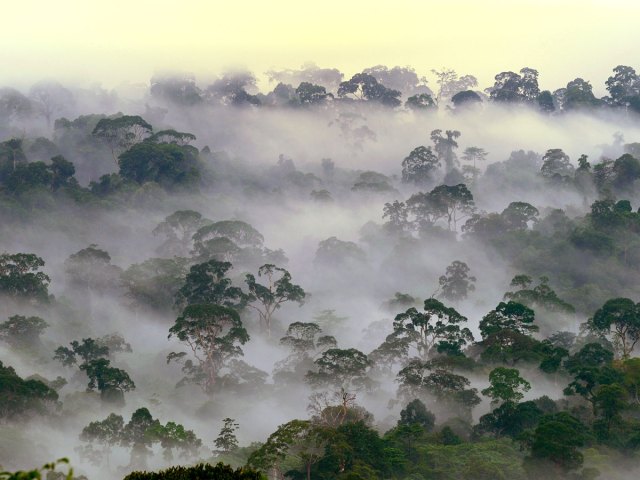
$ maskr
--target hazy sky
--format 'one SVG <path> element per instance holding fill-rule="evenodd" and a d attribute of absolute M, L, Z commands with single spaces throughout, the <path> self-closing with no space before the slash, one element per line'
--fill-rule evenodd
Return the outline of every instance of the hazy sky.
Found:
<path fill-rule="evenodd" d="M 482 88 L 488 86 L 496 73 L 528 66 L 540 70 L 542 87 L 555 88 L 578 76 L 590 80 L 601 94 L 602 84 L 613 67 L 621 63 L 634 66 L 640 55 L 640 31 L 637 27 L 640 2 L 615 0 L 601 1 L 511 1 L 346 0 L 308 1 L 298 0 L 246 1 L 188 0 L 111 0 L 107 1 L 87 0 L 8 0 L 2 7 L 3 25 L 0 31 L 0 84 L 29 83 L 44 76 L 102 82 L 107 87 L 123 81 L 147 81 L 154 71 L 168 68 L 192 72 L 201 77 L 231 65 L 247 67 L 258 73 L 271 68 L 295 68 L 310 60 L 322 66 L 335 66 L 350 74 L 375 64 L 412 65 L 419 73 L 428 74 L 431 68 L 450 67 L 462 74 L 474 74 L 480 79 Z"/>

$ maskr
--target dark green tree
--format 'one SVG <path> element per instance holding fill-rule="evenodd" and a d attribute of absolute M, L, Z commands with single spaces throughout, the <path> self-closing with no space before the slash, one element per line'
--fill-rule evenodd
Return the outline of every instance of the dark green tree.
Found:
<path fill-rule="evenodd" d="M 433 174 L 441 165 L 440 161 L 436 155 L 432 151 L 430 147 L 419 146 L 412 150 L 408 156 L 402 162 L 402 181 L 405 183 L 412 183 L 421 186 L 427 185 L 432 179 Z"/>
<path fill-rule="evenodd" d="M 612 337 L 613 342 L 623 359 L 628 359 L 640 337 L 640 303 L 636 304 L 631 300 L 627 298 L 616 298 L 609 300 L 600 308 L 594 313 L 593 317 L 589 320 L 589 324 L 593 330 L 606 336 Z"/>
<path fill-rule="evenodd" d="M 500 302 L 497 307 L 482 318 L 479 326 L 482 337 L 485 338 L 505 330 L 509 330 L 526 335 L 539 330 L 538 326 L 533 324 L 535 317 L 534 311 L 526 306 L 513 301 L 506 302 Z"/>
<path fill-rule="evenodd" d="M 228 417 L 223 419 L 223 425 L 214 443 L 217 453 L 228 453 L 232 452 L 238 448 L 238 441 L 235 432 L 239 429 L 239 424 L 233 419 Z"/>
<path fill-rule="evenodd" d="M 469 275 L 470 269 L 466 263 L 456 260 L 451 263 L 446 269 L 446 274 L 439 277 L 439 282 L 438 297 L 456 302 L 467 298 L 468 293 L 475 290 L 475 285 L 476 277 Z"/>
<path fill-rule="evenodd" d="M 194 304 L 186 307 L 170 329 L 169 338 L 174 336 L 191 350 L 197 364 L 190 360 L 185 361 L 183 370 L 187 375 L 187 380 L 200 384 L 204 391 L 209 394 L 213 393 L 222 367 L 232 358 L 242 355 L 241 346 L 249 340 L 249 336 L 244 327 L 236 310 L 221 305 L 205 304 Z M 166 362 L 182 359 L 187 353 L 170 353 Z"/>
<path fill-rule="evenodd" d="M 526 392 L 530 390 L 531 384 L 520 376 L 520 370 L 501 367 L 497 367 L 490 372 L 489 376 L 490 386 L 482 391 L 482 394 L 491 398 L 491 404 L 508 403 L 518 403 L 524 396 L 522 392 Z"/>
<path fill-rule="evenodd" d="M 43 259 L 34 254 L 21 253 L 13 254 L 4 253 L 0 255 L 0 293 L 15 299 L 25 300 L 38 303 L 46 303 L 49 299 L 48 288 L 50 281 L 50 277 L 43 272 L 39 271 L 45 264 Z"/>
<path fill-rule="evenodd" d="M 247 274 L 245 281 L 249 290 L 249 306 L 258 312 L 260 322 L 266 329 L 269 335 L 271 331 L 271 323 L 273 315 L 285 302 L 294 302 L 302 305 L 306 296 L 305 291 L 298 285 L 292 283 L 292 278 L 289 272 L 283 268 L 270 264 L 264 264 L 258 270 L 258 277 L 263 277 L 267 285 L 259 284 L 253 274 Z"/>
<path fill-rule="evenodd" d="M 190 269 L 185 279 L 184 284 L 178 291 L 176 295 L 176 306 L 180 308 L 193 304 L 213 304 L 241 310 L 246 304 L 248 298 L 239 287 L 234 287 L 231 280 L 225 275 L 232 267 L 232 263 L 213 260 L 194 265 Z"/>
<path fill-rule="evenodd" d="M 6 322 L 0 324 L 0 340 L 5 342 L 13 348 L 21 350 L 38 349 L 42 348 L 40 337 L 49 324 L 39 317 L 35 316 L 27 317 L 19 315 L 10 316 Z"/>
<path fill-rule="evenodd" d="M 140 116 L 132 116 L 124 115 L 114 118 L 103 118 L 99 120 L 92 132 L 92 135 L 104 141 L 111 151 L 114 161 L 119 165 L 118 156 L 135 145 L 140 143 L 152 135 L 154 128 Z"/>

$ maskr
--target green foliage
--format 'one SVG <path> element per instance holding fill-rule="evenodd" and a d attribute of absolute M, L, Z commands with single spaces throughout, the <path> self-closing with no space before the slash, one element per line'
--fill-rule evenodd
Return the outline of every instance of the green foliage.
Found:
<path fill-rule="evenodd" d="M 401 410 L 400 415 L 400 420 L 398 421 L 398 425 L 414 425 L 416 424 L 428 431 L 433 429 L 435 422 L 435 415 L 429 411 L 427 409 L 424 403 L 418 399 L 414 399 L 406 405 L 404 409 Z"/>
<path fill-rule="evenodd" d="M 474 339 L 468 328 L 459 326 L 468 320 L 452 307 L 447 307 L 438 300 L 431 298 L 424 301 L 424 312 L 419 312 L 413 307 L 395 317 L 393 325 L 396 333 L 401 334 L 407 344 L 413 345 L 421 357 L 426 359 L 433 355 L 433 349 L 455 355 L 460 354 L 463 347 Z"/>
<path fill-rule="evenodd" d="M 103 118 L 98 121 L 91 134 L 105 142 L 110 149 L 115 160 L 119 153 L 123 152 L 146 139 L 152 134 L 152 126 L 139 116 L 133 116 L 124 115 L 113 118 Z"/>
<path fill-rule="evenodd" d="M 0 324 L 0 339 L 8 344 L 13 348 L 18 349 L 24 349 L 37 348 L 41 347 L 40 336 L 49 325 L 41 318 L 36 316 L 27 317 L 18 315 L 10 316 L 6 322 Z"/>
<path fill-rule="evenodd" d="M 198 151 L 194 147 L 163 143 L 161 144 L 141 143 L 133 146 L 119 156 L 119 172 L 122 177 L 140 184 L 147 182 L 156 182 L 166 189 L 195 187 L 200 177 Z"/>
<path fill-rule="evenodd" d="M 157 258 L 151 258 L 139 264 L 134 264 L 122 273 L 121 279 L 126 291 L 126 296 L 131 299 L 134 305 L 160 311 L 168 311 L 174 306 L 176 295 L 186 280 L 188 259 L 175 257 L 171 259 Z"/>
<path fill-rule="evenodd" d="M 533 434 L 530 454 L 525 465 L 543 461 L 548 461 L 565 472 L 580 468 L 583 463 L 583 455 L 577 449 L 584 446 L 588 439 L 587 431 L 584 425 L 577 419 L 566 412 L 560 412 L 555 414 L 543 416 Z"/>
<path fill-rule="evenodd" d="M 263 480 L 267 478 L 257 471 L 247 467 L 242 467 L 234 470 L 232 467 L 219 463 L 215 466 L 201 463 L 191 467 L 178 466 L 157 472 L 133 472 L 127 475 L 124 480 L 205 480 L 209 479 L 230 480 Z"/>
<path fill-rule="evenodd" d="M 231 358 L 242 355 L 242 350 L 240 345 L 244 345 L 249 339 L 249 335 L 243 326 L 238 313 L 234 310 L 225 306 L 209 304 L 194 304 L 186 307 L 169 330 L 169 338 L 174 336 L 180 341 L 189 347 L 198 362 L 195 366 L 191 360 L 185 362 L 183 370 L 187 375 L 187 380 L 200 384 L 205 392 L 212 394 L 221 369 Z M 167 361 L 183 359 L 184 353 L 173 353 L 168 355 Z"/>
<path fill-rule="evenodd" d="M 427 185 L 431 180 L 435 172 L 441 165 L 439 159 L 432 151 L 430 147 L 419 146 L 412 150 L 408 156 L 402 162 L 402 181 L 405 183 L 412 183 L 418 185 Z"/>
<path fill-rule="evenodd" d="M 537 326 L 533 324 L 535 316 L 534 311 L 526 306 L 513 301 L 506 302 L 500 302 L 497 307 L 482 318 L 479 325 L 481 334 L 483 339 L 505 330 L 509 330 L 515 332 L 525 335 L 529 334 L 538 330 Z"/>
<path fill-rule="evenodd" d="M 238 443 L 235 431 L 239 428 L 239 424 L 235 423 L 234 419 L 228 417 L 223 420 L 223 426 L 220 431 L 218 436 L 214 442 L 215 446 L 220 453 L 228 453 L 238 449 Z"/>
<path fill-rule="evenodd" d="M 456 260 L 449 265 L 446 269 L 446 274 L 439 277 L 439 297 L 452 301 L 459 301 L 465 299 L 469 292 L 475 291 L 475 285 L 476 277 L 469 275 L 470 269 L 466 263 Z"/>
<path fill-rule="evenodd" d="M 50 282 L 49 276 L 39 270 L 46 264 L 43 259 L 34 254 L 21 253 L 13 254 L 4 253 L 0 255 L 0 294 L 4 294 L 11 298 L 20 299 L 40 303 L 45 303 L 49 301 L 48 287 Z"/>
<path fill-rule="evenodd" d="M 491 398 L 492 404 L 501 403 L 518 403 L 524 396 L 522 392 L 526 392 L 530 390 L 531 384 L 520 376 L 520 372 L 516 369 L 512 369 L 501 367 L 497 367 L 490 372 L 489 376 L 490 386 L 482 391 L 482 394 Z"/>
<path fill-rule="evenodd" d="M 68 466 L 69 462 L 67 458 L 60 458 L 54 462 L 48 463 L 42 466 L 41 468 L 28 471 L 20 471 L 12 472 L 4 471 L 0 472 L 0 480 L 42 480 L 45 472 L 47 473 L 44 478 L 49 479 L 56 473 L 55 470 L 59 464 L 63 464 L 67 465 L 68 469 L 67 473 L 62 475 L 61 480 L 74 480 L 77 478 L 73 476 L 73 469 Z M 81 478 L 86 479 L 86 477 L 82 477 Z"/>
<path fill-rule="evenodd" d="M 228 262 L 221 262 L 214 259 L 206 262 L 194 265 L 190 268 L 183 285 L 176 294 L 176 307 L 184 307 L 188 305 L 206 303 L 224 306 L 240 310 L 245 306 L 249 297 L 238 287 L 233 287 L 231 279 L 226 277 L 227 272 L 232 268 L 232 264 Z"/>
<path fill-rule="evenodd" d="M 257 282 L 254 274 L 247 274 L 245 280 L 249 290 L 249 306 L 258 312 L 261 324 L 265 326 L 269 335 L 271 330 L 271 322 L 273 314 L 286 302 L 294 302 L 303 305 L 306 295 L 302 287 L 291 282 L 292 277 L 289 272 L 283 268 L 270 264 L 264 264 L 258 270 L 258 276 L 265 278 L 266 286 Z"/>
<path fill-rule="evenodd" d="M 356 100 L 374 102 L 387 107 L 397 107 L 402 103 L 399 99 L 401 92 L 386 87 L 378 82 L 373 76 L 366 73 L 358 73 L 349 80 L 340 83 L 337 93 L 339 98 L 351 98 L 347 95 L 352 95 Z"/>
<path fill-rule="evenodd" d="M 596 331 L 605 335 L 609 335 L 613 338 L 613 342 L 619 351 L 623 359 L 628 359 L 640 337 L 640 303 L 635 303 L 631 300 L 627 298 L 615 298 L 607 301 L 601 308 L 597 310 L 589 321 L 591 328 Z"/>
<path fill-rule="evenodd" d="M 17 419 L 35 414 L 44 414 L 50 411 L 57 406 L 58 394 L 52 389 L 39 380 L 25 380 L 18 376 L 13 368 L 9 366 L 5 366 L 0 361 L 0 418 L 6 420 Z"/>
<path fill-rule="evenodd" d="M 367 371 L 371 363 L 365 354 L 354 348 L 346 349 L 330 348 L 322 353 L 314 363 L 317 370 L 315 371 L 310 370 L 305 377 L 308 383 L 315 387 L 332 386 L 338 388 L 342 388 L 348 391 L 354 390 L 371 389 L 373 382 L 367 377 Z"/>

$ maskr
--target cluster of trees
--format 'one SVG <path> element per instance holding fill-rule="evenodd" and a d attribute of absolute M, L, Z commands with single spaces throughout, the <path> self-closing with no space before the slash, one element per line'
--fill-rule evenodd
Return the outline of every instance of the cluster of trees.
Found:
<path fill-rule="evenodd" d="M 596 99 L 588 82 L 578 78 L 556 91 L 540 91 L 537 70 L 498 73 L 492 88 L 478 92 L 476 78 L 449 70 L 434 71 L 437 88 L 432 92 L 411 68 L 375 66 L 346 79 L 338 70 L 308 67 L 268 74 L 277 85 L 268 95 L 257 92 L 255 76 L 241 72 L 225 74 L 203 90 L 192 78 L 154 77 L 145 116 L 90 114 L 67 120 L 69 93 L 50 83 L 21 98 L 19 91 L 0 90 L 0 135 L 38 115 L 53 129 L 52 138 L 10 137 L 0 143 L 0 233 L 14 245 L 25 232 L 62 232 L 89 245 L 56 262 L 34 253 L 0 253 L 1 314 L 0 421 L 17 425 L 48 418 L 62 426 L 78 403 L 108 409 L 110 416 L 89 422 L 77 435 L 81 457 L 112 473 L 110 451 L 130 451 L 128 470 L 145 468 L 161 449 L 164 464 L 209 460 L 231 462 L 233 466 L 202 464 L 154 473 L 134 472 L 128 478 L 234 478 L 309 479 L 534 478 L 595 478 L 594 457 L 633 458 L 640 447 L 639 399 L 640 363 L 635 355 L 640 336 L 640 305 L 635 286 L 640 259 L 640 211 L 637 207 L 640 172 L 640 143 L 625 143 L 619 134 L 598 161 L 583 155 L 573 160 L 559 147 L 541 153 L 518 151 L 482 170 L 490 155 L 482 146 L 461 146 L 465 138 L 455 128 L 430 130 L 426 141 L 396 158 L 395 173 L 344 169 L 325 157 L 312 172 L 300 171 L 284 153 L 271 168 L 248 167 L 224 154 L 196 148 L 194 134 L 169 128 L 159 117 L 158 103 L 184 114 L 180 108 L 202 106 L 319 108 L 330 114 L 344 141 L 356 149 L 377 138 L 362 115 L 348 111 L 358 105 L 410 110 L 465 109 L 484 102 L 527 106 L 548 113 L 598 108 L 640 113 L 640 81 L 631 67 L 618 66 L 606 83 L 608 98 Z M 371 204 L 381 212 L 380 221 L 363 225 L 359 242 L 331 236 L 320 241 L 309 269 L 289 266 L 284 250 L 267 248 L 264 235 L 243 218 L 257 218 L 234 208 L 242 200 L 248 210 L 264 200 L 279 204 L 290 198 L 309 201 L 309 211 L 337 219 L 337 209 Z M 117 314 L 126 322 L 156 322 L 166 349 L 152 371 L 179 394 L 192 396 L 225 420 L 210 449 L 188 425 L 154 417 L 142 401 L 150 382 L 126 338 L 120 333 L 103 335 Z M 241 447 L 236 434 L 239 426 L 225 406 L 253 399 L 301 399 L 309 393 L 308 418 L 289 419 L 260 442 Z M 396 292 L 378 311 L 388 319 L 361 319 L 370 325 L 356 341 L 348 331 L 357 323 L 336 314 L 332 302 L 372 303 L 353 293 L 366 290 L 375 303 Z M 87 237 L 108 231 L 114 235 L 141 235 L 148 251 L 104 250 Z M 263 344 L 281 354 L 278 362 L 257 367 L 242 359 L 249 348 Z M 93 160 L 112 171 L 83 187 L 75 176 Z M 398 418 L 377 421 L 364 406 L 384 398 Z M 513 279 L 508 287 L 486 265 L 479 268 L 478 251 L 493 265 L 504 265 Z M 568 200 L 565 209 L 541 207 L 533 193 Z M 22 373 L 41 368 L 56 380 Z M 217 212 L 214 221 L 191 208 Z M 318 313 L 290 308 L 307 304 Z M 146 218 L 132 229 L 129 218 Z M 140 263 L 117 266 L 126 257 Z M 114 300 L 123 304 L 119 310 L 107 308 Z M 126 228 L 113 219 L 122 215 Z"/>

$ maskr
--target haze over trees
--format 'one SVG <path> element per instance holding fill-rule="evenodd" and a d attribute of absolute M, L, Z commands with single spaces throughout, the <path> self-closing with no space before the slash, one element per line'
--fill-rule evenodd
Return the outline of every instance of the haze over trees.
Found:
<path fill-rule="evenodd" d="M 187 73 L 156 74 L 136 99 L 119 92 L 41 81 L 30 88 L 0 87 L 0 461 L 8 479 L 20 468 L 38 479 L 37 464 L 68 456 L 76 474 L 98 479 L 129 478 L 350 479 L 635 479 L 640 441 L 640 296 L 640 78 L 632 66 L 617 65 L 602 86 L 570 73 L 566 84 L 550 86 L 534 67 L 497 73 L 490 85 L 481 85 L 475 76 L 442 67 L 424 75 L 409 66 L 375 65 L 350 74 L 307 63 L 300 68 L 265 72 L 228 71 L 204 80 Z M 54 464 L 46 465 L 47 478 L 60 478 Z"/>

